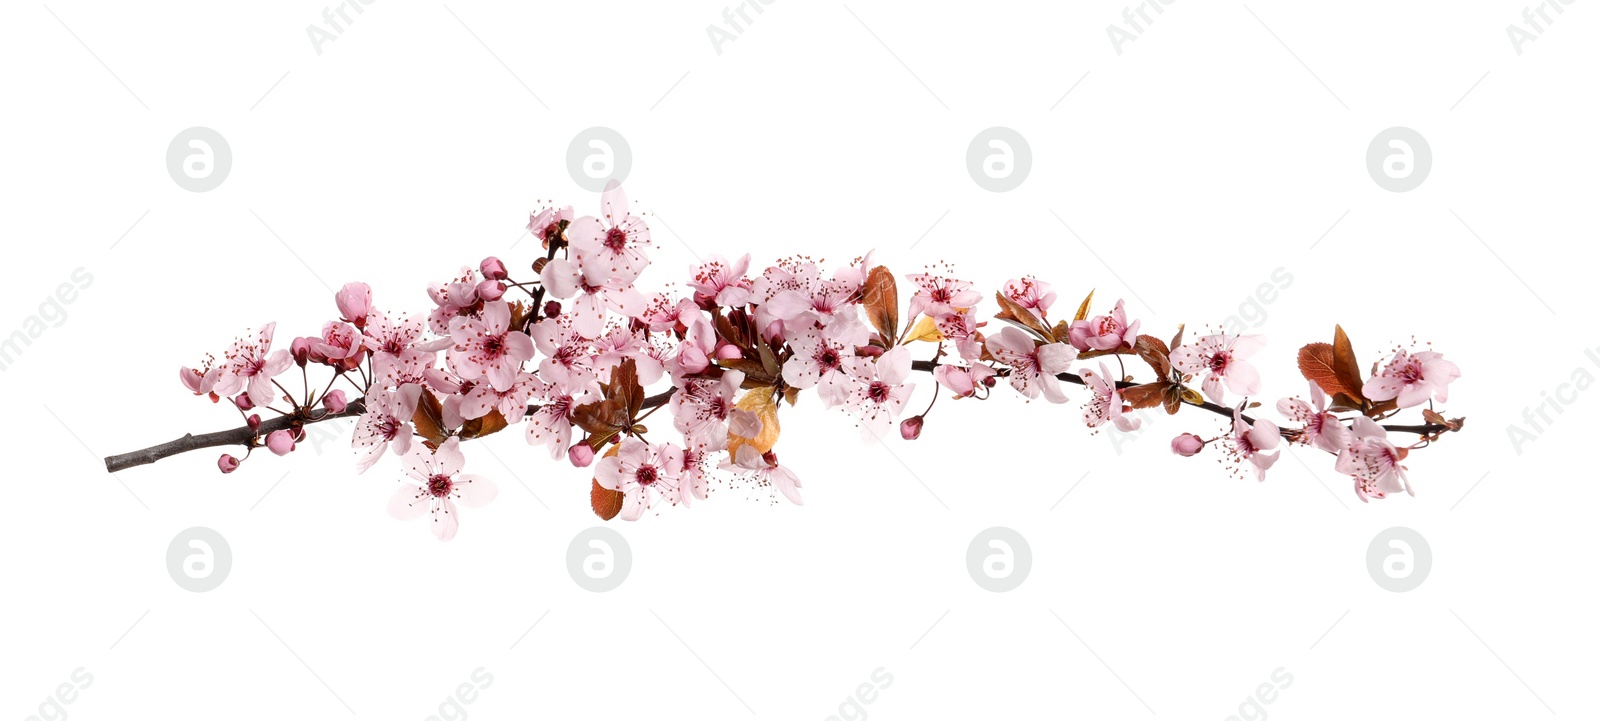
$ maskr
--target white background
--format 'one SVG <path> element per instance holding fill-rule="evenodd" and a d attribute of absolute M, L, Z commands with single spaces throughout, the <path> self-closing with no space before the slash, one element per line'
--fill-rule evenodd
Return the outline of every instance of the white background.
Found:
<path fill-rule="evenodd" d="M 6 238 L 0 334 L 20 329 L 76 267 L 94 276 L 68 311 L 3 372 L 7 468 L 0 715 L 27 718 L 80 666 L 94 678 L 65 709 L 72 718 L 428 718 L 480 667 L 495 678 L 464 710 L 473 718 L 828 718 L 880 667 L 894 678 L 864 709 L 871 718 L 1228 718 L 1281 666 L 1294 680 L 1264 711 L 1275 718 L 1593 718 L 1594 694 L 1592 392 L 1557 388 L 1579 374 L 1594 377 L 1593 172 L 1597 159 L 1594 8 L 1574 3 L 1518 55 L 1505 27 L 1524 23 L 1519 2 L 1172 4 L 1118 55 L 1106 27 L 1123 24 L 1124 3 L 774 3 L 718 54 L 706 27 L 723 23 L 724 3 L 374 3 L 317 54 L 305 28 L 323 23 L 323 3 L 12 4 L 0 26 Z M 809 398 L 785 414 L 780 452 L 806 481 L 803 509 L 734 490 L 624 526 L 634 570 L 618 591 L 590 594 L 567 577 L 566 545 L 590 525 L 589 476 L 525 446 L 515 432 L 467 447 L 469 468 L 500 480 L 500 500 L 468 514 L 451 544 L 384 514 L 396 463 L 357 477 L 349 450 L 332 439 L 219 476 L 211 450 L 108 476 L 97 457 L 236 423 L 236 414 L 184 394 L 174 371 L 270 319 L 284 339 L 316 330 L 334 311 L 328 286 L 365 279 L 385 309 L 425 309 L 424 285 L 492 253 L 524 267 L 537 248 L 518 235 L 539 198 L 597 208 L 567 173 L 565 152 L 575 133 L 595 125 L 618 130 L 633 149 L 629 194 L 651 213 L 658 241 L 644 287 L 679 281 L 696 255 L 813 256 L 839 264 L 870 249 L 901 275 L 943 259 L 987 290 L 1026 272 L 1056 284 L 1067 309 L 1093 287 L 1103 307 L 1120 297 L 1153 334 L 1226 321 L 1281 267 L 1294 279 L 1258 316 L 1267 401 L 1303 392 L 1294 350 L 1345 325 L 1366 365 L 1397 344 L 1430 340 L 1463 368 L 1446 410 L 1469 427 L 1408 461 L 1418 495 L 1361 505 L 1324 455 L 1285 458 L 1262 485 L 1166 450 L 1175 432 L 1215 433 L 1221 419 L 1188 410 L 1117 446 L 1080 426 L 1081 387 L 1068 405 L 940 401 L 920 442 L 861 446 L 852 422 Z M 968 542 L 991 525 L 1017 529 L 1033 548 L 1032 575 L 1010 594 L 980 590 L 964 568 Z M 181 590 L 164 568 L 168 541 L 192 525 L 217 529 L 233 549 L 232 575 L 208 594 Z M 981 190 L 965 170 L 967 143 L 991 125 L 1015 128 L 1032 145 L 1032 175 L 1007 194 Z M 1432 146 L 1433 170 L 1418 190 L 1392 194 L 1367 176 L 1367 143 L 1389 126 L 1416 128 Z M 1367 543 L 1392 525 L 1417 529 L 1433 548 L 1432 575 L 1408 594 L 1382 590 L 1366 571 Z M 231 145 L 234 167 L 217 190 L 192 194 L 166 174 L 167 143 L 192 125 L 217 129 Z M 1560 390 L 1564 412 L 1534 432 L 1522 415 Z M 1512 423 L 1537 437 L 1518 453 L 1507 436 Z"/>

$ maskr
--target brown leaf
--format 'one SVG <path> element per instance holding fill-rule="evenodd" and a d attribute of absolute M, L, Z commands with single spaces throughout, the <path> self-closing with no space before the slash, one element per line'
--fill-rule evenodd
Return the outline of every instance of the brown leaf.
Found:
<path fill-rule="evenodd" d="M 1135 351 L 1154 371 L 1158 380 L 1167 380 L 1170 376 L 1172 368 L 1169 358 L 1170 352 L 1165 343 L 1158 338 L 1147 335 L 1139 335 L 1135 344 Z"/>
<path fill-rule="evenodd" d="M 1333 360 L 1332 368 L 1348 394 L 1357 399 L 1365 399 L 1362 391 L 1363 383 L 1358 362 L 1349 338 L 1340 326 L 1336 325 L 1334 341 L 1332 345 Z"/>
<path fill-rule="evenodd" d="M 630 417 L 618 399 L 607 398 L 603 400 L 582 405 L 574 409 L 572 422 L 589 433 L 608 437 L 631 426 Z"/>
<path fill-rule="evenodd" d="M 746 438 L 729 433 L 727 451 L 731 457 L 737 457 L 738 448 L 744 444 L 750 444 L 763 453 L 770 451 L 778 439 L 780 432 L 777 401 L 771 387 L 748 390 L 736 404 L 736 408 L 757 413 L 762 422 L 761 432 L 754 438 Z"/>
<path fill-rule="evenodd" d="M 645 395 L 644 390 L 638 379 L 635 359 L 629 358 L 612 369 L 610 381 L 606 389 L 606 396 L 619 401 L 627 414 L 627 419 L 635 418 L 641 409 Z"/>
<path fill-rule="evenodd" d="M 1082 302 L 1074 315 L 1074 321 L 1082 321 L 1087 319 L 1094 292 L 1092 289 Z"/>
<path fill-rule="evenodd" d="M 592 479 L 591 496 L 591 506 L 596 515 L 603 520 L 609 521 L 619 514 L 622 508 L 625 493 L 619 491 L 608 489 L 600 485 L 597 480 Z M 620 448 L 614 445 L 603 457 L 615 456 Z"/>
<path fill-rule="evenodd" d="M 1299 351 L 1297 363 L 1303 377 L 1319 386 L 1325 393 L 1334 398 L 1336 404 L 1340 404 L 1340 395 L 1354 403 L 1353 408 L 1359 410 L 1364 404 L 1359 401 L 1361 397 L 1359 388 L 1349 388 L 1337 370 L 1334 346 L 1326 343 L 1312 343 L 1304 346 Z"/>
<path fill-rule="evenodd" d="M 480 418 L 468 420 L 463 424 L 460 434 L 461 438 L 477 438 L 495 433 L 508 427 L 508 422 L 498 409 L 491 409 L 488 414 Z"/>
<path fill-rule="evenodd" d="M 1169 346 L 1170 349 L 1175 349 L 1181 346 L 1184 334 L 1184 325 L 1180 324 Z"/>
<path fill-rule="evenodd" d="M 1003 310 L 994 317 L 1012 323 L 1030 331 L 1042 340 L 1055 341 L 1052 331 L 1048 328 L 1030 311 L 1006 297 L 1003 292 L 996 292 L 996 299 Z"/>
<path fill-rule="evenodd" d="M 445 428 L 442 415 L 442 406 L 436 396 L 429 390 L 424 388 L 419 398 L 418 406 L 414 414 L 412 422 L 418 434 L 437 445 L 442 443 L 448 438 L 448 432 Z"/>
<path fill-rule="evenodd" d="M 883 266 L 875 266 L 869 273 L 862 290 L 862 302 L 869 320 L 889 344 L 897 337 L 898 319 L 898 303 L 897 286 L 893 273 Z"/>
<path fill-rule="evenodd" d="M 1164 404 L 1168 391 L 1172 384 L 1165 382 L 1155 382 L 1122 389 L 1121 394 L 1123 399 L 1136 409 L 1150 408 Z"/>

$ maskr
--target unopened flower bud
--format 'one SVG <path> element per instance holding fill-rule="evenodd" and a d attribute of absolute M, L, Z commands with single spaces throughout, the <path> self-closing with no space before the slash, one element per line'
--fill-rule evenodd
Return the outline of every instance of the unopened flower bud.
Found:
<path fill-rule="evenodd" d="M 544 267 L 548 264 L 549 260 L 548 258 L 537 258 L 532 265 L 532 269 L 535 274 L 541 274 Z"/>
<path fill-rule="evenodd" d="M 273 432 L 268 435 L 266 443 L 269 450 L 276 455 L 283 456 L 294 450 L 295 444 L 294 437 L 289 430 L 279 430 Z"/>
<path fill-rule="evenodd" d="M 233 399 L 233 401 L 237 408 L 242 411 L 249 411 L 254 407 L 254 403 L 249 397 L 247 393 L 241 393 Z"/>
<path fill-rule="evenodd" d="M 506 267 L 502 261 L 496 257 L 491 256 L 484 259 L 480 264 L 480 270 L 484 277 L 491 280 L 505 280 L 508 276 Z"/>
<path fill-rule="evenodd" d="M 237 469 L 240 464 L 240 460 L 231 455 L 227 454 L 222 454 L 218 460 L 217 464 L 221 472 L 225 474 L 230 473 Z"/>
<path fill-rule="evenodd" d="M 258 431 L 261 424 L 262 420 L 259 414 L 251 414 L 247 419 L 247 426 L 254 432 Z"/>
<path fill-rule="evenodd" d="M 336 414 L 343 413 L 347 407 L 347 400 L 342 390 L 335 390 L 324 396 L 322 402 L 325 408 L 329 411 Z"/>
<path fill-rule="evenodd" d="M 1189 433 L 1182 433 L 1171 440 L 1171 448 L 1174 453 L 1181 456 L 1188 457 L 1198 454 L 1205 447 L 1205 442 L 1196 435 Z"/>
<path fill-rule="evenodd" d="M 996 379 L 992 376 L 986 376 L 982 381 L 983 385 L 987 387 L 992 388 L 996 386 Z"/>
<path fill-rule="evenodd" d="M 553 300 L 544 303 L 543 311 L 546 317 L 553 319 L 559 317 L 562 311 L 562 306 L 560 302 Z"/>
<path fill-rule="evenodd" d="M 484 301 L 489 302 L 498 300 L 504 295 L 506 288 L 505 284 L 495 280 L 485 280 L 478 284 L 476 288 L 476 293 L 477 297 Z"/>
<path fill-rule="evenodd" d="M 736 346 L 729 344 L 725 344 L 715 350 L 715 357 L 719 360 L 737 360 L 743 357 L 743 352 Z"/>
<path fill-rule="evenodd" d="M 594 451 L 586 442 L 582 442 L 570 447 L 568 452 L 569 460 L 573 466 L 581 468 L 587 467 L 593 462 L 594 456 Z"/>
<path fill-rule="evenodd" d="M 311 343 L 309 339 L 304 337 L 297 337 L 292 341 L 290 350 L 293 358 L 298 365 L 302 367 L 306 366 L 310 353 Z"/>
<path fill-rule="evenodd" d="M 900 425 L 900 434 L 904 440 L 915 440 L 919 437 L 924 425 L 924 418 L 921 414 L 903 420 Z"/>

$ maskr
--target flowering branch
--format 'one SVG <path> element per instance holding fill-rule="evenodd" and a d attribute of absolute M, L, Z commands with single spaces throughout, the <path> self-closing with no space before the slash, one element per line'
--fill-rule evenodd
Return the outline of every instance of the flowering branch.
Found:
<path fill-rule="evenodd" d="M 648 265 L 649 226 L 615 184 L 601 196 L 602 214 L 577 218 L 570 207 L 532 213 L 528 228 L 545 249 L 522 281 L 495 257 L 428 288 L 433 311 L 401 317 L 377 311 L 367 285 L 353 282 L 334 295 L 340 318 L 325 323 L 319 336 L 300 337 L 274 351 L 272 323 L 178 376 L 188 391 L 220 405 L 225 397 L 246 420 L 242 428 L 181 438 L 105 460 L 111 473 L 203 447 L 243 446 L 243 458 L 224 453 L 217 466 L 229 474 L 258 450 L 289 455 L 312 423 L 356 417 L 352 442 L 363 473 L 388 454 L 401 456 L 403 477 L 388 501 L 390 514 L 403 520 L 428 515 L 439 539 L 455 536 L 460 508 L 488 504 L 497 493 L 493 480 L 465 472 L 461 443 L 520 425 L 526 441 L 579 468 L 594 466 L 590 504 L 603 519 L 637 520 L 649 510 L 706 500 L 712 483 L 750 486 L 801 504 L 800 477 L 776 456 L 780 409 L 813 390 L 823 406 L 851 415 L 868 443 L 885 438 L 897 419 L 902 440 L 919 438 L 940 394 L 968 404 L 987 400 L 1003 382 L 1025 398 L 1065 404 L 1063 384 L 1086 387 L 1083 424 L 1127 433 L 1141 427 L 1133 409 L 1197 407 L 1232 421 L 1212 439 L 1185 432 L 1172 440 L 1172 451 L 1189 457 L 1215 445 L 1236 470 L 1264 479 L 1285 442 L 1328 451 L 1364 501 L 1411 489 L 1402 460 L 1464 424 L 1434 410 L 1460 371 L 1436 352 L 1399 350 L 1364 375 L 1344 329 L 1336 327 L 1333 342 L 1302 346 L 1296 363 L 1308 383 L 1309 401 L 1285 397 L 1275 404 L 1286 425 L 1250 415 L 1262 383 L 1250 359 L 1265 345 L 1262 336 L 1212 333 L 1185 342 L 1183 325 L 1169 341 L 1143 333 L 1119 300 L 1108 314 L 1091 317 L 1092 292 L 1068 320 L 1050 317 L 1057 293 L 1032 276 L 1010 280 L 993 297 L 1000 311 L 980 321 L 984 295 L 942 267 L 902 277 L 915 289 L 902 306 L 896 275 L 864 256 L 825 275 L 817 260 L 785 259 L 751 277 L 749 255 L 732 262 L 718 257 L 691 269 L 687 292 L 644 294 L 634 286 Z M 937 386 L 923 413 L 902 417 L 915 388 L 912 371 L 931 373 Z M 1419 406 L 1422 423 L 1380 424 Z M 1134 380 L 1129 363 L 1149 368 L 1149 380 Z M 1390 433 L 1415 433 L 1416 441 L 1397 446 Z M 911 360 L 913 347 L 931 349 L 931 360 Z M 313 382 L 310 371 L 324 369 L 327 382 Z M 290 386 L 296 365 L 301 387 Z"/>

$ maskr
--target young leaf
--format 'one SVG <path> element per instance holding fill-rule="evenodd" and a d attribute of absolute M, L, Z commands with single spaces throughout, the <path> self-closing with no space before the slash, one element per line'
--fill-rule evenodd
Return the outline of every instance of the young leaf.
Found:
<path fill-rule="evenodd" d="M 740 445 L 750 444 L 763 453 L 770 451 L 778 439 L 780 432 L 777 401 L 771 387 L 749 389 L 736 404 L 737 408 L 756 413 L 762 422 L 761 432 L 754 438 L 746 438 L 729 433 L 728 452 L 735 458 Z"/>
<path fill-rule="evenodd" d="M 1159 381 L 1167 380 L 1170 376 L 1172 368 L 1169 358 L 1170 352 L 1165 343 L 1158 338 L 1147 335 L 1139 335 L 1135 344 L 1135 352 L 1151 367 Z"/>
<path fill-rule="evenodd" d="M 1348 394 L 1355 398 L 1360 399 L 1364 398 L 1362 391 L 1363 383 L 1359 366 L 1349 338 L 1340 326 L 1336 325 L 1334 341 L 1332 345 L 1333 359 L 1332 368 Z"/>
<path fill-rule="evenodd" d="M 1359 388 L 1352 389 L 1345 385 L 1340 373 L 1336 369 L 1336 363 L 1334 347 L 1326 343 L 1311 343 L 1302 347 L 1299 352 L 1297 362 L 1303 377 L 1316 384 L 1337 402 L 1344 396 L 1355 401 L 1355 408 L 1359 409 L 1363 405 L 1358 401 L 1361 397 Z"/>
<path fill-rule="evenodd" d="M 1136 409 L 1151 408 L 1163 404 L 1171 384 L 1164 380 L 1122 389 L 1121 394 L 1123 399 Z"/>
<path fill-rule="evenodd" d="M 431 391 L 424 388 L 419 398 L 418 406 L 414 414 L 412 421 L 417 433 L 436 445 L 444 443 L 448 437 L 448 433 L 444 426 L 441 403 Z"/>
<path fill-rule="evenodd" d="M 1082 321 L 1087 319 L 1094 292 L 1092 289 L 1082 302 L 1076 312 L 1074 317 L 1074 321 Z"/>
<path fill-rule="evenodd" d="M 591 496 L 591 506 L 596 515 L 603 520 L 609 521 L 619 514 L 622 508 L 624 497 L 624 493 L 606 488 L 600 485 L 597 480 L 592 479 Z M 620 446 L 613 446 L 603 457 L 615 456 L 619 450 Z"/>
<path fill-rule="evenodd" d="M 994 317 L 1010 322 L 1031 332 L 1041 339 L 1048 342 L 1055 340 L 1051 330 L 1042 324 L 1032 312 L 1006 297 L 1003 292 L 996 292 L 996 300 L 1003 310 Z"/>
<path fill-rule="evenodd" d="M 466 439 L 483 437 L 495 433 L 508 427 L 508 422 L 498 409 L 491 409 L 487 415 L 476 419 L 471 419 L 464 422 L 460 433 L 461 437 Z"/>
<path fill-rule="evenodd" d="M 891 271 L 883 266 L 876 266 L 869 273 L 862 290 L 862 302 L 869 320 L 889 344 L 897 337 L 898 321 L 898 301 L 896 281 Z"/>
<path fill-rule="evenodd" d="M 909 333 L 904 343 L 908 344 L 918 341 L 937 342 L 943 340 L 943 336 L 930 316 L 923 315 Z"/>

